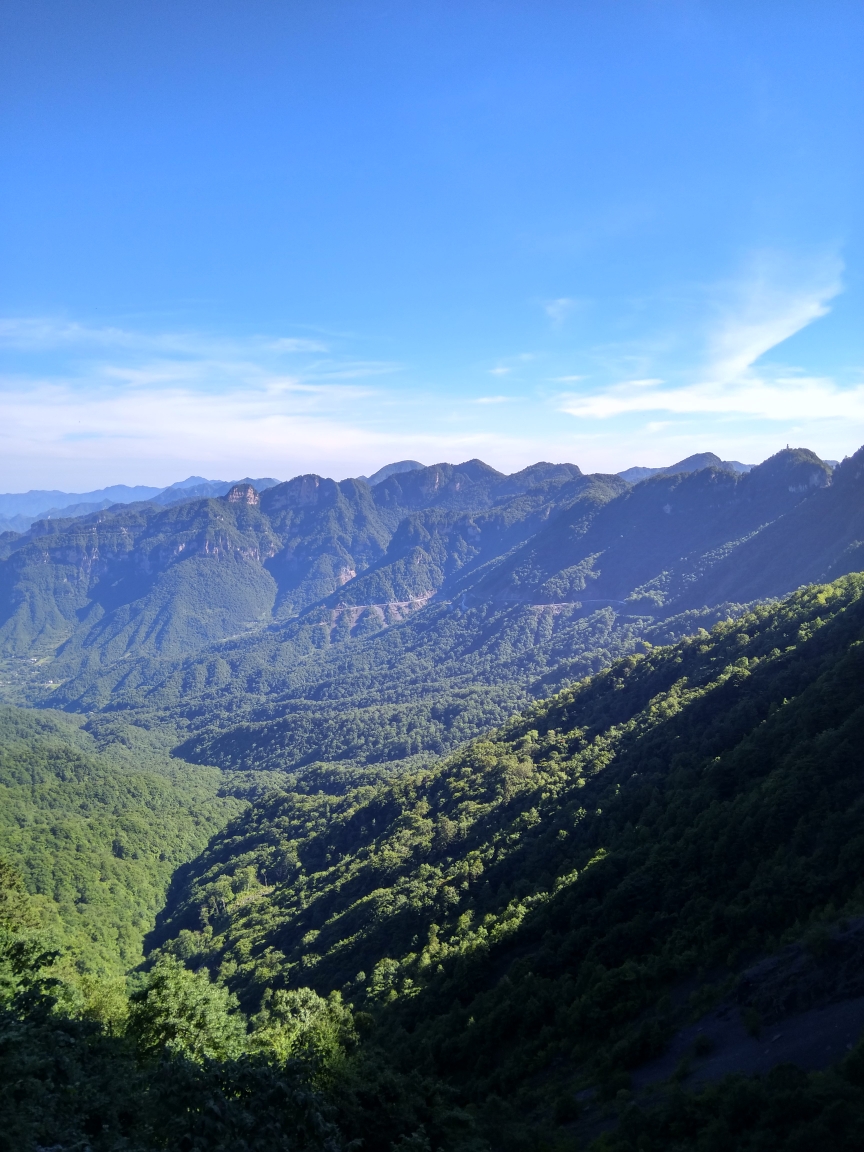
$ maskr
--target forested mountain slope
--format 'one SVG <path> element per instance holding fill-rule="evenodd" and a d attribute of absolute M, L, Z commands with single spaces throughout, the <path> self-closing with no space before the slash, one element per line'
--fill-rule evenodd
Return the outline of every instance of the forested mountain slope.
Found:
<path fill-rule="evenodd" d="M 173 889 L 154 942 L 195 970 L 204 964 L 252 1010 L 267 990 L 310 985 L 322 994 L 337 989 L 372 1014 L 394 1060 L 447 1077 L 464 1099 L 504 1116 L 503 1096 L 524 1116 L 593 1082 L 612 1095 L 627 1088 L 629 1071 L 663 1049 L 676 1025 L 735 986 L 737 975 L 759 957 L 821 925 L 822 956 L 838 919 L 864 913 L 864 808 L 860 780 L 864 746 L 864 576 L 854 574 L 827 586 L 812 587 L 671 646 L 633 656 L 541 703 L 433 769 L 336 797 L 307 785 L 261 799 L 217 837 Z"/>
<path fill-rule="evenodd" d="M 177 867 L 199 853 L 213 833 L 243 805 L 234 798 L 218 795 L 224 782 L 218 771 L 173 760 L 142 740 L 135 743 L 128 727 L 102 752 L 96 739 L 62 714 L 0 707 L 0 856 L 16 866 L 35 900 L 42 923 L 55 943 L 71 950 L 77 969 L 91 975 L 119 975 L 140 961 L 142 942 L 164 900 L 166 888 Z"/>
<path fill-rule="evenodd" d="M 558 517 L 496 569 L 474 592 L 479 598 L 539 602 L 572 601 L 583 596 L 647 611 L 673 611 L 686 589 L 687 606 L 718 602 L 716 596 L 702 592 L 706 576 L 727 555 L 740 578 L 730 582 L 724 599 L 738 600 L 752 572 L 739 553 L 743 542 L 773 525 L 777 534 L 786 539 L 786 516 L 812 494 L 830 486 L 831 470 L 810 452 L 783 451 L 744 475 L 711 466 L 690 473 L 663 474 L 640 482 L 600 508 L 586 521 L 575 508 Z M 775 571 L 760 595 L 778 595 L 795 588 L 803 556 L 796 565 Z M 820 561 L 807 550 L 805 554 L 812 566 Z"/>
<path fill-rule="evenodd" d="M 784 451 L 745 474 L 716 466 L 657 476 L 633 486 L 615 476 L 583 476 L 574 465 L 538 464 L 507 477 L 478 461 L 413 469 L 374 483 L 303 476 L 258 492 L 241 484 L 220 499 L 192 500 L 166 509 L 143 504 L 70 521 L 42 522 L 25 534 L 0 537 L 0 636 L 7 699 L 85 711 L 124 710 L 140 722 L 176 728 L 184 756 L 225 767 L 305 770 L 315 764 L 384 772 L 423 763 L 505 719 L 513 711 L 649 642 L 668 642 L 737 611 L 736 604 L 786 593 L 806 582 L 855 569 L 864 491 L 861 452 L 833 471 L 804 449 Z"/>

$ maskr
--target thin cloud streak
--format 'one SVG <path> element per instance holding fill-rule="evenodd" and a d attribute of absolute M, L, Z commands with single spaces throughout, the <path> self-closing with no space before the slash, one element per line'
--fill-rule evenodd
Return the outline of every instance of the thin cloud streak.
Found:
<path fill-rule="evenodd" d="M 5 391 L 3 399 L 5 419 L 0 430 L 0 452 L 7 468 L 35 470 L 55 477 L 74 468 L 101 482 L 121 474 L 136 481 L 168 482 L 191 470 L 208 470 L 215 474 L 269 474 L 284 478 L 307 470 L 339 477 L 367 472 L 371 462 L 384 463 L 404 453 L 427 460 L 464 459 L 483 454 L 504 462 L 542 455 L 541 444 L 474 427 L 460 432 L 387 429 L 363 424 L 361 414 L 343 405 L 344 417 L 335 416 L 332 402 L 321 408 L 320 396 L 245 389 L 211 396 L 181 388 L 132 389 L 86 396 L 62 383 L 47 381 L 19 392 Z M 29 486 L 26 480 L 12 487 Z"/>
<path fill-rule="evenodd" d="M 213 357 L 259 353 L 287 354 L 320 353 L 329 351 L 329 346 L 322 341 L 296 337 L 253 336 L 240 339 L 230 339 L 198 333 L 182 332 L 149 333 L 111 326 L 97 327 L 50 317 L 0 317 L 0 346 L 27 351 L 45 351 L 57 349 L 86 348 L 119 349 L 142 352 L 171 352 L 199 356 Z"/>
<path fill-rule="evenodd" d="M 703 362 L 695 382 L 677 385 L 660 376 L 627 380 L 591 392 L 567 393 L 559 397 L 560 410 L 576 417 L 601 420 L 641 413 L 666 412 L 681 415 L 739 416 L 768 421 L 864 420 L 864 385 L 842 388 L 829 378 L 757 368 L 757 362 L 774 348 L 830 312 L 830 302 L 842 291 L 842 264 L 836 256 L 818 257 L 807 270 L 807 283 L 800 284 L 801 268 L 790 267 L 790 261 L 763 254 L 754 258 L 745 276 L 736 284 L 720 286 L 719 293 L 730 299 L 715 308 L 714 326 L 706 333 Z"/>
<path fill-rule="evenodd" d="M 560 325 L 575 311 L 582 307 L 582 301 L 572 298 L 566 297 L 563 297 L 548 301 L 544 305 L 544 309 L 547 315 L 555 325 Z"/>
<path fill-rule="evenodd" d="M 864 420 L 864 385 L 841 389 L 831 380 L 815 378 L 782 377 L 769 381 L 754 377 L 732 384 L 707 383 L 675 388 L 656 387 L 649 389 L 628 382 L 594 395 L 562 397 L 559 409 L 573 416 L 591 419 L 605 419 L 634 413 L 667 412 L 683 415 L 736 415 L 771 421 L 787 422 L 791 420 L 817 421 L 829 419 L 844 419 L 859 422 Z"/>
<path fill-rule="evenodd" d="M 746 274 L 738 284 L 729 286 L 733 301 L 709 336 L 706 378 L 718 383 L 735 383 L 765 354 L 830 311 L 830 303 L 842 290 L 842 261 L 835 255 L 819 255 L 806 270 L 795 266 L 794 262 L 774 254 L 765 253 L 755 255 Z M 802 285 L 801 276 L 806 276 L 807 282 Z"/>

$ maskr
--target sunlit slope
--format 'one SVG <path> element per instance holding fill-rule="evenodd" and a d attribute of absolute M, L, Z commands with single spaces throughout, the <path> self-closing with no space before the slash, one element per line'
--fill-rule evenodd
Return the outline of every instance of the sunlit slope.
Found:
<path fill-rule="evenodd" d="M 515 1090 L 531 1075 L 564 1058 L 573 1074 L 608 1079 L 662 1049 L 676 1019 L 666 993 L 684 979 L 713 970 L 715 980 L 803 931 L 809 923 L 864 910 L 864 802 L 859 781 L 864 749 L 864 575 L 804 591 L 676 645 L 632 657 L 542 703 L 433 770 L 337 797 L 323 793 L 278 795 L 258 803 L 214 840 L 173 894 L 156 936 L 195 968 L 203 962 L 253 1005 L 266 987 L 311 984 L 320 991 L 338 988 L 375 1012 L 401 1059 L 433 1067 L 474 1095 Z"/>
<path fill-rule="evenodd" d="M 6 533 L 0 537 L 0 655 L 16 656 L 56 654 L 56 671 L 65 678 L 97 669 L 108 670 L 121 659 L 183 657 L 212 641 L 291 616 L 326 598 L 383 558 L 398 526 L 419 507 L 439 514 L 461 509 L 486 510 L 496 500 L 516 500 L 529 489 L 542 491 L 539 501 L 548 517 L 560 489 L 579 472 L 572 466 L 539 466 L 508 478 L 475 461 L 459 466 L 441 465 L 390 478 L 372 489 L 363 481 L 334 481 L 306 475 L 258 494 L 249 485 L 240 485 L 220 499 L 195 499 L 167 508 L 152 504 L 121 506 L 77 519 L 40 521 L 24 534 Z M 477 549 L 467 542 L 462 560 L 470 560 Z M 511 521 L 525 517 L 518 510 L 508 515 Z"/>
<path fill-rule="evenodd" d="M 4 542 L 8 554 L 0 572 L 0 645 L 5 656 L 57 653 L 58 675 L 78 668 L 105 667 L 131 654 L 175 657 L 269 617 L 277 590 L 263 564 L 276 548 L 276 538 L 256 504 L 227 499 L 194 501 L 163 509 L 146 503 L 69 521 L 40 521 L 23 537 Z"/>
<path fill-rule="evenodd" d="M 58 942 L 70 948 L 82 970 L 120 972 L 141 960 L 141 943 L 164 899 L 169 880 L 177 867 L 201 850 L 210 836 L 241 807 L 237 800 L 219 796 L 219 772 L 125 749 L 125 755 L 98 752 L 96 740 L 60 714 L 2 707 L 0 711 L 0 855 L 17 868 L 36 897 L 45 924 Z"/>

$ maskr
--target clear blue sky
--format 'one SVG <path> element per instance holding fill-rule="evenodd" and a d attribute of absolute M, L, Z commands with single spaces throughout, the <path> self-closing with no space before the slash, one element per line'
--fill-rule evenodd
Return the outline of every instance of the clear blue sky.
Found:
<path fill-rule="evenodd" d="M 864 236 L 864 7 L 858 2 L 652 2 L 269 0 L 4 0 L 0 25 L 0 490 L 169 482 L 192 472 L 219 477 L 316 471 L 343 477 L 409 455 L 425 462 L 479 456 L 507 471 L 537 459 L 569 459 L 592 471 L 665 463 L 701 449 L 753 462 L 791 441 L 833 458 L 864 443 Z"/>

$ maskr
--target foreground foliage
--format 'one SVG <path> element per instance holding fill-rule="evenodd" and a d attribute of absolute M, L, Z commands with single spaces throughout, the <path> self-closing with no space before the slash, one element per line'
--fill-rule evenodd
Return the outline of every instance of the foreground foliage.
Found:
<path fill-rule="evenodd" d="M 647 1111 L 634 1107 L 626 1109 L 614 1134 L 600 1138 L 592 1147 L 592 1152 L 726 1152 L 734 1148 L 738 1152 L 815 1152 L 820 1149 L 830 1149 L 834 1152 L 856 1152 L 860 1148 L 864 1109 L 864 1050 L 860 1046 L 837 1070 L 808 1075 L 792 1065 L 780 1065 L 764 1078 L 733 1076 L 698 1093 L 677 1090 L 661 1107 Z"/>
<path fill-rule="evenodd" d="M 354 1017 L 337 995 L 324 1000 L 310 990 L 275 995 L 253 1021 L 238 1012 L 234 999 L 202 973 L 191 973 L 169 958 L 157 964 L 132 997 L 128 1013 L 106 1024 L 76 1012 L 56 967 L 56 953 L 44 949 L 36 910 L 15 871 L 0 863 L 0 1149 L 16 1152 L 40 1149 L 91 1149 L 95 1152 L 179 1150 L 183 1152 L 272 1152 L 283 1148 L 335 1152 L 362 1138 L 369 1148 L 429 1148 L 430 1143 L 468 1150 L 475 1144 L 470 1119 L 451 1104 L 442 1088 L 421 1077 L 398 1075 L 375 1051 L 359 1054 Z"/>

